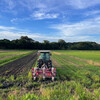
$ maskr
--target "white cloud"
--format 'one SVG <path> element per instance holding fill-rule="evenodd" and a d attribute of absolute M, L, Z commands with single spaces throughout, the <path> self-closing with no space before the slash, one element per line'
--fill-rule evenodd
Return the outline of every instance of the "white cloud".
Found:
<path fill-rule="evenodd" d="M 63 40 L 64 38 L 64 37 L 68 39 L 70 41 L 94 41 L 99 42 L 100 34 L 100 17 L 98 17 L 96 18 L 87 20 L 72 24 L 63 24 L 53 25 L 49 28 L 51 28 L 55 29 L 59 31 L 58 33 L 62 36 L 63 36 Z"/>
<path fill-rule="evenodd" d="M 32 18 L 31 17 L 27 17 L 25 18 L 12 18 L 10 21 L 15 24 L 17 24 L 19 22 L 27 21 L 28 20 L 32 20 Z"/>
<path fill-rule="evenodd" d="M 8 40 L 18 39 L 22 36 L 27 36 L 38 41 L 42 41 L 46 39 L 53 40 L 60 38 L 58 37 L 51 37 L 44 35 L 41 33 L 34 33 L 27 31 L 29 30 L 22 29 L 18 29 L 14 27 L 10 27 L 0 26 L 0 39 L 10 39 Z M 23 30 L 24 30 L 24 31 L 23 32 Z"/>
<path fill-rule="evenodd" d="M 34 10 L 32 9 L 38 8 L 40 11 L 41 9 L 44 10 L 44 9 L 49 11 L 54 10 L 52 11 L 57 10 L 59 10 L 57 9 L 62 10 L 59 8 L 64 8 L 66 5 L 69 9 L 69 6 L 74 8 L 77 9 L 83 9 L 93 6 L 100 4 L 100 0 L 21 0 L 17 2 L 19 3 L 24 7 L 28 8 L 30 10 Z"/>
<path fill-rule="evenodd" d="M 91 16 L 92 14 L 92 16 L 95 15 L 100 14 L 100 10 L 90 10 L 92 11 L 88 11 L 84 14 L 87 16 Z"/>
<path fill-rule="evenodd" d="M 69 5 L 70 5 L 74 8 L 79 9 L 83 9 L 93 6 L 100 4 L 100 0 L 69 0 Z"/>
<path fill-rule="evenodd" d="M 99 39 L 96 40 L 96 39 L 89 35 L 75 34 L 75 32 L 73 37 L 72 34 L 68 34 L 70 35 L 63 33 L 64 34 L 59 33 L 55 33 L 55 35 L 50 35 L 52 36 L 45 35 L 41 33 L 34 33 L 27 31 L 22 31 L 22 29 L 19 29 L 15 28 L 15 31 L 13 27 L 8 27 L 9 30 L 6 30 L 4 26 L 0 28 L 4 29 L 0 31 L 0 39 L 10 39 L 8 40 L 18 39 L 22 36 L 27 36 L 35 40 L 42 42 L 44 40 L 54 41 L 58 41 L 58 39 L 63 39 L 67 41 L 68 42 L 83 41 L 94 41 L 99 42 Z M 71 26 L 67 26 L 69 28 L 71 28 L 71 30 L 74 26 L 75 28 L 75 25 Z M 64 26 L 62 26 L 63 28 L 65 31 L 66 26 L 62 25 Z M 55 29 L 60 29 L 61 31 L 61 28 L 57 28 Z M 74 32 L 73 29 L 72 32 Z M 97 18 L 96 20 L 98 20 Z"/>
<path fill-rule="evenodd" d="M 20 32 L 6 31 L 0 31 L 0 39 L 5 39 L 3 38 L 11 40 L 20 38 L 22 36 L 27 36 L 34 39 L 35 38 L 39 38 L 40 37 L 39 34 L 35 33 L 32 33 L 30 34 L 26 32 Z"/>
<path fill-rule="evenodd" d="M 17 28 L 13 27 L 12 27 L 0 26 L 0 30 L 13 30 Z"/>
<path fill-rule="evenodd" d="M 60 15 L 56 13 L 56 14 L 54 13 L 50 14 L 51 13 L 40 12 L 36 12 L 32 14 L 31 17 L 39 20 L 44 19 L 54 19 L 58 17 Z"/>
<path fill-rule="evenodd" d="M 18 39 L 22 36 L 27 36 L 35 40 L 42 42 L 44 40 L 48 40 L 52 42 L 52 41 L 55 42 L 53 41 L 58 41 L 58 39 L 63 39 L 67 41 L 68 42 L 83 41 L 81 40 L 86 41 L 87 41 L 89 37 L 90 36 L 85 36 L 81 37 L 79 36 L 75 36 L 75 38 L 68 36 L 70 37 L 62 36 L 55 36 L 57 37 L 49 36 L 42 35 L 39 33 L 33 33 L 29 34 L 26 32 L 19 32 L 15 33 L 17 32 L 7 31 L 0 31 L 0 39 L 10 39 L 8 40 Z"/>
<path fill-rule="evenodd" d="M 31 33 L 27 30 L 23 29 L 19 29 L 15 27 L 12 27 L 0 26 L 0 39 L 4 39 L 4 38 L 12 40 L 10 39 L 16 39 L 21 37 L 22 36 L 28 36 L 32 38 L 39 38 L 41 35 L 38 33 Z M 25 31 L 22 31 L 23 30 Z"/>
<path fill-rule="evenodd" d="M 30 38 L 34 39 L 34 40 L 42 42 L 43 40 L 56 41 L 61 37 L 57 36 L 59 37 L 47 36 L 40 33 L 36 33 L 22 32 L 23 31 L 19 32 L 7 31 L 0 31 L 0 39 L 10 39 L 8 40 L 18 39 L 22 36 L 28 36 Z"/>
<path fill-rule="evenodd" d="M 24 29 L 19 29 L 15 27 L 12 27 L 0 26 L 0 39 L 4 39 L 4 38 L 12 40 L 12 39 L 16 39 L 21 37 L 22 36 L 28 36 L 32 38 L 39 38 L 40 36 L 39 35 L 41 34 L 35 33 L 30 33 L 28 30 Z M 22 31 L 23 30 L 25 31 Z"/>
<path fill-rule="evenodd" d="M 26 11 L 25 8 L 30 11 L 33 12 L 33 10 L 44 11 L 45 13 L 48 12 L 52 11 L 57 12 L 55 11 L 59 12 L 66 11 L 66 10 L 67 9 L 72 8 L 72 7 L 76 9 L 84 9 L 89 7 L 94 6 L 99 4 L 100 6 L 100 0 L 1 0 L 1 4 L 3 8 L 1 9 L 6 9 L 7 7 L 7 10 L 15 10 L 16 7 L 16 10 L 19 10 L 19 12 L 24 10 L 25 11 Z M 6 3 L 6 5 L 3 4 Z M 20 7 L 21 9 L 18 8 Z M 63 8 L 67 8 L 65 9 Z"/>
<path fill-rule="evenodd" d="M 64 14 L 66 15 L 66 13 L 69 14 L 67 13 L 71 13 L 66 11 L 70 10 L 68 11 L 70 11 L 71 8 L 71 11 L 73 7 L 73 11 L 75 9 L 83 9 L 97 5 L 100 5 L 100 0 L 0 0 L 1 4 L 0 3 L 1 7 L 2 5 L 1 10 L 5 12 L 12 13 L 15 15 L 19 14 L 24 13 L 27 11 L 28 11 L 28 14 L 33 16 L 36 19 L 49 19 L 58 18 L 60 14 L 61 15 L 62 15 L 63 18 Z M 93 12 L 96 13 L 98 12 Z M 90 14 L 92 15 L 91 12 Z M 28 15 L 27 17 L 29 17 Z M 88 17 L 88 14 L 87 15 Z"/>
<path fill-rule="evenodd" d="M 74 24 L 60 24 L 51 26 L 51 28 L 53 28 L 59 30 L 60 32 L 61 33 L 67 36 L 83 35 L 85 34 L 86 36 L 86 34 L 89 35 L 94 34 L 92 35 L 100 34 L 100 17 L 97 17 L 97 18 L 84 21 L 79 22 Z"/>

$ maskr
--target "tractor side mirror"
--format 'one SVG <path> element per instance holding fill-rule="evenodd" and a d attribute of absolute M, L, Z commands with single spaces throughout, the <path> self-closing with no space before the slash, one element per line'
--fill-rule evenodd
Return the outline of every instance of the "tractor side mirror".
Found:
<path fill-rule="evenodd" d="M 40 53 L 37 53 L 38 56 L 40 56 Z"/>

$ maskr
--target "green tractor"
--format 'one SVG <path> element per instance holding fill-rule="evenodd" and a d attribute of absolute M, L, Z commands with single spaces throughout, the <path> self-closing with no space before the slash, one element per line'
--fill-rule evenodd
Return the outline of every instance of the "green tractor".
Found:
<path fill-rule="evenodd" d="M 45 79 L 46 78 L 51 78 L 52 80 L 53 81 L 54 81 L 56 74 L 56 69 L 52 66 L 52 62 L 50 58 L 51 54 L 51 52 L 49 51 L 38 51 L 39 59 L 38 57 L 37 67 L 33 68 L 32 69 L 32 79 L 36 80 L 37 78 L 42 77 L 44 81 Z"/>

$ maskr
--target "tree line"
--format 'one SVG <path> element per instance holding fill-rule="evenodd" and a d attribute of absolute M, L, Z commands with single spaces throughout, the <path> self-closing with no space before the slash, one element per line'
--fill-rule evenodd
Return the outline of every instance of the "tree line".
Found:
<path fill-rule="evenodd" d="M 44 40 L 43 43 L 36 41 L 26 36 L 21 36 L 20 39 L 11 40 L 5 39 L 0 40 L 0 49 L 31 49 L 35 50 L 33 49 L 38 50 L 100 50 L 100 44 L 99 44 L 95 42 L 72 42 L 74 43 L 64 41 L 63 39 L 59 39 L 58 42 L 49 42 L 48 40 Z"/>

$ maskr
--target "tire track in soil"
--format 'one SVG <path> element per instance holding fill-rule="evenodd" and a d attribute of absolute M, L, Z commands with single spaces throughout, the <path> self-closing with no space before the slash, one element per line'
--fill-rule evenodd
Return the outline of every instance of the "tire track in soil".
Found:
<path fill-rule="evenodd" d="M 54 67 L 60 70 L 65 70 L 64 67 L 59 64 L 56 60 L 57 59 L 52 58 L 51 57 L 53 66 L 56 66 Z M 71 80 L 70 77 L 66 76 L 66 80 L 69 81 Z M 60 79 L 61 82 L 64 80 Z M 70 62 L 71 64 L 73 63 L 71 62 Z M 60 75 L 61 74 L 58 75 L 59 77 Z M 55 73 L 57 74 L 57 72 Z"/>
<path fill-rule="evenodd" d="M 51 58 L 53 66 L 56 67 L 62 68 L 61 67 L 61 65 L 53 58 Z"/>
<path fill-rule="evenodd" d="M 20 74 L 25 73 L 29 70 L 30 70 L 30 69 L 33 65 L 35 62 L 37 58 L 37 52 L 35 53 L 33 53 L 23 57 L 14 61 L 2 66 L 0 66 L 0 76 L 8 76 L 12 75 L 16 76 Z"/>

